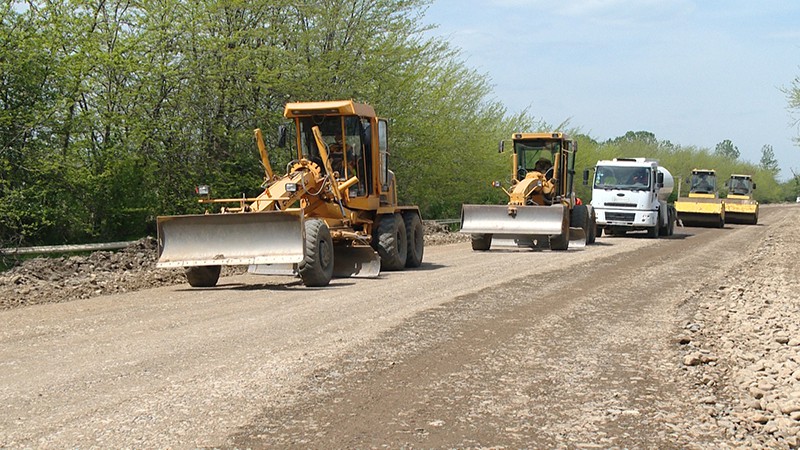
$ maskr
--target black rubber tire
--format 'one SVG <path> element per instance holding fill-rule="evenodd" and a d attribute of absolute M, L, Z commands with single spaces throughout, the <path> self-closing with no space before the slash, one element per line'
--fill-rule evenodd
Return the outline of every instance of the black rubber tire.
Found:
<path fill-rule="evenodd" d="M 655 226 L 647 229 L 646 234 L 647 238 L 658 238 L 659 234 L 659 226 L 657 225 Z"/>
<path fill-rule="evenodd" d="M 660 236 L 667 236 L 669 235 L 669 231 L 670 223 L 671 219 L 669 210 L 668 209 L 666 213 L 667 215 L 667 221 L 665 225 L 663 226 L 658 226 L 659 230 L 658 232 Z"/>
<path fill-rule="evenodd" d="M 305 252 L 304 259 L 298 264 L 298 271 L 304 285 L 310 287 L 321 287 L 329 284 L 333 274 L 334 262 L 334 251 L 329 229 L 326 223 L 320 219 L 309 219 L 305 221 Z"/>
<path fill-rule="evenodd" d="M 596 242 L 597 234 L 596 217 L 593 210 L 588 216 L 587 244 L 593 244 Z"/>
<path fill-rule="evenodd" d="M 598 237 L 602 237 L 603 233 L 603 229 L 604 230 L 602 226 L 596 226 L 596 232 L 595 236 Z"/>
<path fill-rule="evenodd" d="M 585 243 L 590 245 L 590 221 L 588 209 L 585 205 L 576 205 L 572 210 L 570 216 L 570 227 L 579 227 L 584 230 L 584 234 L 586 238 Z"/>
<path fill-rule="evenodd" d="M 756 212 L 752 220 L 751 219 L 751 224 L 753 225 L 757 225 L 758 221 L 758 212 Z"/>
<path fill-rule="evenodd" d="M 195 287 L 213 287 L 217 285 L 221 270 L 221 266 L 217 265 L 215 266 L 201 266 L 187 267 L 185 270 L 185 276 L 190 286 Z"/>
<path fill-rule="evenodd" d="M 406 231 L 404 222 L 400 214 L 385 214 L 378 217 L 379 222 L 373 237 L 373 247 L 378 253 L 381 259 L 381 270 L 392 271 L 402 270 L 405 266 L 407 259 L 407 252 L 408 248 Z"/>
<path fill-rule="evenodd" d="M 566 233 L 562 235 L 552 236 L 551 235 L 549 239 L 550 249 L 554 251 L 564 251 L 568 250 L 569 242 L 569 229 L 567 229 Z"/>
<path fill-rule="evenodd" d="M 422 263 L 424 252 L 424 228 L 421 220 L 416 211 L 408 211 L 402 214 L 406 233 L 407 247 L 407 255 L 405 267 L 412 268 L 419 267 Z"/>
<path fill-rule="evenodd" d="M 481 235 L 471 235 L 471 241 L 472 249 L 475 251 L 486 251 L 490 249 L 492 240 L 492 234 L 483 234 Z"/>
<path fill-rule="evenodd" d="M 673 236 L 676 222 L 676 213 L 674 210 L 670 210 L 670 214 L 667 237 L 668 236 Z"/>

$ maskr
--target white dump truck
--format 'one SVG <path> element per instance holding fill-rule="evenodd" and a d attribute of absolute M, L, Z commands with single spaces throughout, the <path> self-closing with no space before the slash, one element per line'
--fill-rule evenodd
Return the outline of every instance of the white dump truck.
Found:
<path fill-rule="evenodd" d="M 645 230 L 648 237 L 669 236 L 673 234 L 677 215 L 674 207 L 666 202 L 674 189 L 674 179 L 668 170 L 658 164 L 657 160 L 642 158 L 617 158 L 598 161 L 595 167 L 591 204 L 596 213 L 597 236 L 601 236 L 603 232 L 612 235 L 623 235 L 629 231 Z M 584 183 L 588 184 L 589 170 L 584 171 Z"/>

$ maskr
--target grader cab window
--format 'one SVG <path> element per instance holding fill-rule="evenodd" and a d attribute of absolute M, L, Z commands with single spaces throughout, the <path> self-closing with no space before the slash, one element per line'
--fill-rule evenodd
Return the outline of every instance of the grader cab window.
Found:
<path fill-rule="evenodd" d="M 553 177 L 553 167 L 556 156 L 560 150 L 560 143 L 538 139 L 533 140 L 521 141 L 514 141 L 514 150 L 517 155 L 517 179 L 523 179 L 530 172 L 536 171 L 541 173 L 549 179 Z"/>
<path fill-rule="evenodd" d="M 359 170 L 358 164 L 363 158 L 364 149 L 362 138 L 360 119 L 356 116 L 315 116 L 299 119 L 300 135 L 300 151 L 302 156 L 322 166 L 322 159 L 312 132 L 314 126 L 319 127 L 322 138 L 328 149 L 332 169 L 337 174 L 339 179 L 347 179 L 354 176 L 358 176 L 359 182 L 352 192 L 358 195 L 366 195 L 366 188 L 363 182 L 366 178 L 365 173 L 358 174 Z"/>

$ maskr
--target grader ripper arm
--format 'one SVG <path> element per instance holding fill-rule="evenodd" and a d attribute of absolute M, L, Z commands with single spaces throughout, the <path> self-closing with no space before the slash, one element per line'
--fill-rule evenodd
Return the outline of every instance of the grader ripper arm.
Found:
<path fill-rule="evenodd" d="M 255 198 L 235 199 L 204 199 L 203 203 L 238 203 L 238 206 L 222 207 L 219 214 L 158 217 L 159 249 L 158 267 L 186 267 L 187 280 L 193 287 L 207 287 L 216 285 L 222 265 L 249 265 L 251 272 L 261 274 L 299 275 L 306 286 L 326 286 L 333 276 L 374 277 L 382 270 L 398 270 L 421 265 L 423 253 L 423 231 L 418 208 L 414 206 L 398 206 L 394 201 L 396 188 L 393 175 L 386 166 L 386 120 L 378 119 L 371 107 L 350 101 L 291 103 L 286 106 L 285 116 L 294 120 L 298 156 L 284 176 L 273 174 L 259 130 L 255 135 L 265 174 L 265 190 Z M 332 153 L 338 151 L 340 167 L 334 167 Z"/>

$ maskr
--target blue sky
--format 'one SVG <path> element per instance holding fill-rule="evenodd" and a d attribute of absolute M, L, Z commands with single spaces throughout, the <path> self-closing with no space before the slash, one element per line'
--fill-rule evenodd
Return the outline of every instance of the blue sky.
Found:
<path fill-rule="evenodd" d="M 800 2 L 789 0 L 487 0 L 435 0 L 426 13 L 425 22 L 439 26 L 431 32 L 461 49 L 465 64 L 490 77 L 494 86 L 494 97 L 514 113 L 529 106 L 531 115 L 554 125 L 569 119 L 571 125 L 601 141 L 630 131 L 652 131 L 658 139 L 713 149 L 720 142 L 728 138 L 741 150 L 741 158 L 758 164 L 763 144 L 771 144 L 781 167 L 780 179 L 791 177 L 790 167 L 800 174 L 800 148 L 791 140 L 799 134 L 783 92 L 800 73 Z"/>

